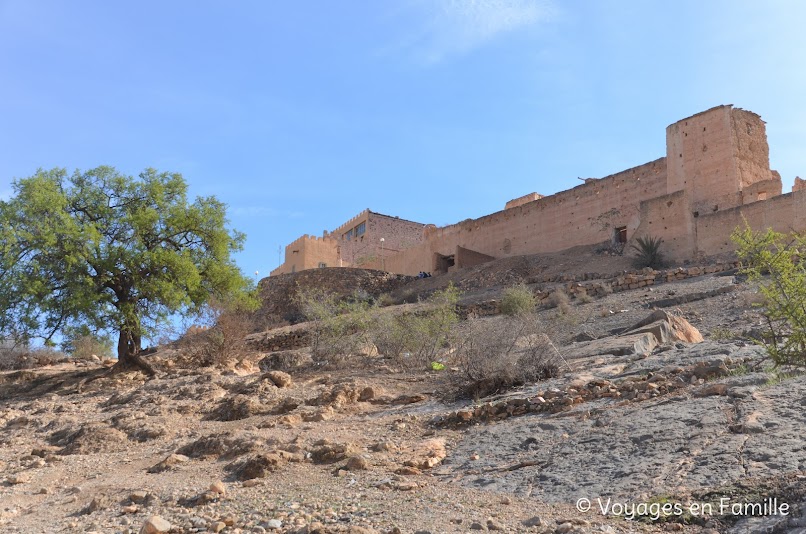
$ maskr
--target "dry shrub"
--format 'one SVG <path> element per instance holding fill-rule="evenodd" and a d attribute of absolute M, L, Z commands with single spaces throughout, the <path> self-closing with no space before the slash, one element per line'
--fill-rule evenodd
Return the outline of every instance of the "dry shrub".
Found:
<path fill-rule="evenodd" d="M 381 354 L 396 361 L 400 365 L 410 368 L 427 368 L 456 341 L 456 328 L 459 322 L 459 318 L 456 307 L 461 292 L 451 284 L 445 289 L 434 293 L 425 301 L 422 309 L 412 313 L 398 315 L 384 314 L 377 316 L 371 325 L 370 338 Z"/>
<path fill-rule="evenodd" d="M 307 319 L 313 323 L 311 331 L 311 354 L 314 361 L 322 363 L 343 363 L 367 347 L 374 305 L 357 293 L 350 299 L 342 300 L 334 294 L 319 290 L 310 290 L 298 293 L 297 299 L 300 307 Z"/>
<path fill-rule="evenodd" d="M 47 366 L 67 361 L 67 356 L 61 352 L 49 347 L 30 348 L 23 346 L 8 346 L 0 349 L 0 370 L 21 370 Z"/>
<path fill-rule="evenodd" d="M 534 294 L 530 288 L 525 284 L 522 283 L 506 288 L 503 293 L 500 308 L 501 312 L 506 315 L 513 316 L 533 312 L 536 305 L 536 299 Z"/>
<path fill-rule="evenodd" d="M 469 320 L 463 326 L 463 340 L 456 353 L 461 373 L 460 392 L 477 397 L 485 396 L 500 391 L 555 376 L 559 369 L 562 358 L 534 313 L 514 316 L 506 316 Z"/>
<path fill-rule="evenodd" d="M 225 304 L 218 302 L 209 303 L 203 322 L 213 323 L 209 328 L 202 326 L 194 325 L 189 328 L 178 344 L 184 362 L 179 362 L 194 367 L 208 367 L 212 366 L 221 367 L 240 362 L 251 353 L 247 345 L 246 338 L 252 331 L 253 321 L 253 314 L 247 307 L 236 304 Z"/>
<path fill-rule="evenodd" d="M 557 289 L 550 294 L 548 300 L 548 308 L 556 308 L 560 314 L 567 314 L 571 312 L 571 307 L 570 300 L 566 292 L 561 289 Z"/>
<path fill-rule="evenodd" d="M 581 304 L 585 304 L 590 303 L 594 300 L 592 296 L 588 294 L 586 290 L 583 290 L 577 294 L 576 298 Z"/>

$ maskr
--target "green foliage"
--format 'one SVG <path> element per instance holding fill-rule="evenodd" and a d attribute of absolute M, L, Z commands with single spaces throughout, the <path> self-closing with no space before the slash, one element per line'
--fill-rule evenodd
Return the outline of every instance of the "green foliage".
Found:
<path fill-rule="evenodd" d="M 630 248 L 636 252 L 633 263 L 636 268 L 642 268 L 649 267 L 655 269 L 663 267 L 664 263 L 664 259 L 660 249 L 663 241 L 661 238 L 656 238 L 651 236 L 637 237 L 635 244 L 634 242 Z"/>
<path fill-rule="evenodd" d="M 210 298 L 234 295 L 249 301 L 250 284 L 231 260 L 230 253 L 241 249 L 244 235 L 228 229 L 225 206 L 213 197 L 198 198 L 191 203 L 187 198 L 187 185 L 180 174 L 147 169 L 137 179 L 121 174 L 111 167 L 99 167 L 83 173 L 78 171 L 69 176 L 64 169 L 40 170 L 33 176 L 15 181 L 13 198 L 0 204 L 0 311 L 0 337 L 42 338 L 47 342 L 68 331 L 87 327 L 92 332 L 117 333 L 119 358 L 122 363 L 145 366 L 138 356 L 142 339 L 175 314 L 195 315 Z"/>
<path fill-rule="evenodd" d="M 440 354 L 455 341 L 456 329 L 459 319 L 456 308 L 461 292 L 451 284 L 446 289 L 433 293 L 423 304 L 423 309 L 413 313 L 400 315 L 384 314 L 379 316 L 372 326 L 371 339 L 381 354 L 394 359 L 404 366 L 422 368 L 429 368 L 432 362 L 437 360 Z"/>
<path fill-rule="evenodd" d="M 298 293 L 297 301 L 305 317 L 314 323 L 312 331 L 311 348 L 313 358 L 320 361 L 335 362 L 347 359 L 359 352 L 362 348 L 367 346 L 368 334 L 373 318 L 374 305 L 358 295 L 351 299 L 339 299 L 336 295 L 320 290 L 310 290 Z"/>
<path fill-rule="evenodd" d="M 715 327 L 712 331 L 709 337 L 715 341 L 724 342 L 729 342 L 734 340 L 738 337 L 732 330 L 726 327 Z"/>
<path fill-rule="evenodd" d="M 112 342 L 107 338 L 100 338 L 90 334 L 85 334 L 62 342 L 62 349 L 71 355 L 74 359 L 83 360 L 91 360 L 94 355 L 101 360 L 109 358 L 112 353 Z"/>
<path fill-rule="evenodd" d="M 749 281 L 759 283 L 759 293 L 763 296 L 763 313 L 767 322 L 766 333 L 759 341 L 765 348 L 776 365 L 806 365 L 806 266 L 803 262 L 803 254 L 806 249 L 806 235 L 785 235 L 769 229 L 765 232 L 754 232 L 746 222 L 745 227 L 736 229 L 732 235 L 742 266 L 741 272 L 747 276 Z"/>
<path fill-rule="evenodd" d="M 506 288 L 503 293 L 500 308 L 501 312 L 506 315 L 513 316 L 534 311 L 536 304 L 536 298 L 530 288 L 525 284 L 522 283 Z"/>

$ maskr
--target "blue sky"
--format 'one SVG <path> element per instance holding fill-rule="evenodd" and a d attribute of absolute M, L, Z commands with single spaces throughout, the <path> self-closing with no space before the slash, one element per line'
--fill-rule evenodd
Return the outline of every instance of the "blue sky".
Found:
<path fill-rule="evenodd" d="M 146 167 L 183 173 L 194 195 L 215 195 L 228 204 L 232 226 L 248 234 L 246 248 L 237 258 L 244 271 L 264 275 L 278 264 L 278 249 L 302 234 L 333 229 L 365 208 L 418 221 L 443 225 L 501 210 L 507 200 L 535 191 L 547 195 L 579 184 L 578 177 L 600 177 L 665 156 L 665 126 L 718 104 L 732 104 L 759 113 L 768 124 L 772 166 L 781 172 L 787 192 L 795 175 L 806 176 L 806 43 L 802 30 L 806 4 L 798 1 L 582 1 L 481 0 L 148 2 L 0 0 L 0 197 L 9 196 L 12 179 L 33 175 L 37 168 L 88 169 L 105 163 L 134 176 Z"/>

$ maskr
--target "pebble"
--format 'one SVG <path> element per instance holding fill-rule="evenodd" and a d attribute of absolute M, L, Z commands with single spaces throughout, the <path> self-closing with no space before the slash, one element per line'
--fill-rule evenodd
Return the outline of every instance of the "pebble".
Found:
<path fill-rule="evenodd" d="M 210 491 L 216 493 L 220 495 L 224 495 L 226 492 L 226 488 L 225 484 L 221 481 L 216 481 L 211 484 L 209 488 Z"/>
<path fill-rule="evenodd" d="M 282 523 L 283 522 L 278 519 L 271 519 L 266 522 L 266 528 L 274 530 L 282 528 Z"/>

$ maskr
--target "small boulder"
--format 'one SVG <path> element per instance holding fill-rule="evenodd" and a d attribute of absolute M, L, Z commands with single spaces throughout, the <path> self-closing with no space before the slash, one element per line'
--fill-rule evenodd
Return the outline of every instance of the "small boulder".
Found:
<path fill-rule="evenodd" d="M 348 459 L 344 469 L 351 471 L 367 470 L 369 466 L 368 462 L 364 457 L 356 455 L 349 458 Z"/>
<path fill-rule="evenodd" d="M 169 532 L 171 528 L 171 523 L 158 515 L 147 518 L 140 531 L 140 534 L 163 534 Z"/>
<path fill-rule="evenodd" d="M 285 388 L 291 386 L 292 382 L 292 378 L 288 373 L 281 371 L 274 370 L 266 373 L 262 376 L 263 379 L 267 379 L 271 381 L 276 386 L 279 388 Z"/>
<path fill-rule="evenodd" d="M 189 457 L 182 454 L 172 454 L 165 459 L 147 470 L 150 473 L 159 473 L 170 470 L 175 469 L 180 465 L 189 461 Z"/>

